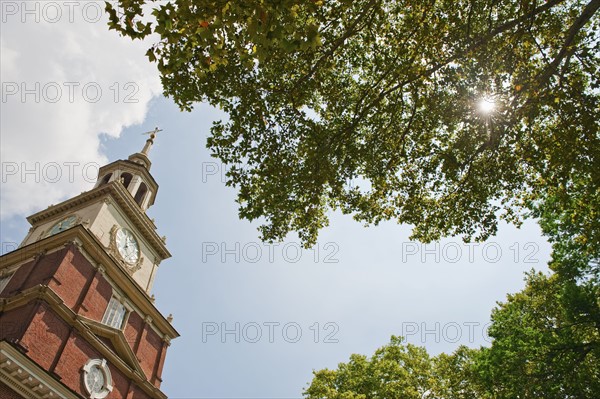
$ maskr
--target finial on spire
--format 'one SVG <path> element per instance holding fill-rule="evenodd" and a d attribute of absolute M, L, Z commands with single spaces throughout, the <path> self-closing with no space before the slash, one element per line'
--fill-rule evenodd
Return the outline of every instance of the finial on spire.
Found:
<path fill-rule="evenodd" d="M 162 129 L 158 129 L 160 128 L 156 126 L 154 130 L 143 133 L 141 134 L 145 135 L 149 135 L 151 136 L 147 139 L 145 144 L 141 152 L 141 154 L 148 156 L 149 151 L 153 143 L 157 133 L 162 131 Z"/>
<path fill-rule="evenodd" d="M 141 134 L 146 135 L 150 135 L 145 144 L 141 152 L 135 153 L 129 156 L 128 160 L 135 162 L 144 166 L 148 171 L 150 168 L 151 162 L 148 156 L 150 150 L 154 142 L 155 136 L 156 138 L 157 133 L 163 130 L 157 127 L 154 130 L 147 132 Z"/>

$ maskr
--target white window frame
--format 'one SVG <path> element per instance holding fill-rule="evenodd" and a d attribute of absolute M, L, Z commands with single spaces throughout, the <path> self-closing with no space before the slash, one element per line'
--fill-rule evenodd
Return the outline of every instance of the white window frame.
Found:
<path fill-rule="evenodd" d="M 102 323 L 110 327 L 121 330 L 124 328 L 125 324 L 131 310 L 125 303 L 124 301 L 115 296 L 113 296 L 109 302 L 106 309 L 105 313 L 102 319 Z"/>
<path fill-rule="evenodd" d="M 83 379 L 84 385 L 91 399 L 102 399 L 106 397 L 113 390 L 112 379 L 109 367 L 107 361 L 104 359 L 91 359 L 86 362 L 83 368 Z M 92 386 L 91 388 L 87 379 L 87 375 L 94 367 L 98 368 L 102 372 L 104 376 L 105 381 L 103 386 L 98 390 L 94 390 Z"/>

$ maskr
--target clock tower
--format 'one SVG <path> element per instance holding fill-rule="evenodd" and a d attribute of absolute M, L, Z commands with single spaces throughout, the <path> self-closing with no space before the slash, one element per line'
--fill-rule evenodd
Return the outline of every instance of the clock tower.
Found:
<path fill-rule="evenodd" d="M 75 197 L 29 216 L 30 230 L 18 249 L 0 257 L 0 398 L 122 399 L 167 398 L 160 389 L 162 371 L 166 353 L 171 341 L 179 335 L 172 326 L 170 317 L 165 318 L 155 307 L 150 293 L 160 263 L 171 256 L 153 221 L 145 214 L 156 198 L 158 185 L 150 173 L 151 163 L 148 156 L 157 132 L 156 128 L 140 152 L 101 167 L 94 188 Z"/>

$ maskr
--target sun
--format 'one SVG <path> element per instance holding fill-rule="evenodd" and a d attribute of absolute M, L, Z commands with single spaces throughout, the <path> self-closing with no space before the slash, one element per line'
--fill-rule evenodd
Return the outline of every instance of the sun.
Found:
<path fill-rule="evenodd" d="M 496 104 L 493 98 L 489 97 L 483 97 L 478 104 L 479 111 L 485 114 L 489 114 L 495 110 Z"/>

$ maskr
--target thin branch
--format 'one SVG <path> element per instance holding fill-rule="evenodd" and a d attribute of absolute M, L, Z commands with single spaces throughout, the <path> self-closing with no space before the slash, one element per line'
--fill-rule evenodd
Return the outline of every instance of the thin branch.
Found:
<path fill-rule="evenodd" d="M 575 50 L 572 45 L 577 35 L 583 27 L 592 17 L 596 13 L 600 7 L 600 0 L 593 0 L 588 3 L 579 17 L 571 26 L 567 32 L 565 40 L 558 54 L 552 62 L 537 79 L 539 86 L 543 86 L 556 72 L 558 67 L 565 57 L 569 57 Z"/>
<path fill-rule="evenodd" d="M 528 32 L 531 36 L 535 45 L 542 56 L 542 57 L 546 63 L 546 64 L 550 65 L 551 62 L 546 53 L 539 43 L 537 39 L 531 30 L 531 25 L 528 29 Z"/>
<path fill-rule="evenodd" d="M 368 5 L 349 27 L 344 34 L 335 41 L 333 43 L 332 47 L 319 58 L 312 67 L 309 72 L 300 78 L 292 87 L 297 87 L 305 82 L 314 75 L 320 65 L 336 51 L 348 38 L 364 28 L 367 24 L 365 23 L 358 29 L 359 22 L 364 21 L 367 14 L 379 1 L 371 0 Z"/>
<path fill-rule="evenodd" d="M 459 51 L 438 64 L 426 70 L 422 73 L 400 82 L 388 89 L 384 90 L 360 112 L 355 115 L 351 124 L 344 132 L 351 131 L 359 122 L 366 115 L 367 111 L 371 109 L 378 104 L 384 98 L 393 92 L 420 79 L 430 76 L 445 66 L 486 44 L 498 35 L 511 29 L 541 13 L 546 11 L 566 0 L 551 0 L 527 13 L 520 17 L 505 23 L 499 26 L 486 35 L 471 44 L 461 51 Z M 478 148 L 478 152 L 484 151 L 485 142 L 482 148 Z M 591 2 L 600 2 L 600 0 L 594 0 Z"/>
<path fill-rule="evenodd" d="M 507 31 L 517 26 L 528 19 L 549 9 L 565 1 L 566 0 L 551 0 L 527 14 L 501 25 L 466 48 L 447 58 L 442 62 L 432 67 L 420 74 L 416 76 L 399 83 L 386 91 L 379 95 L 383 97 L 401 87 L 402 87 L 419 79 L 430 76 L 443 67 L 486 44 L 498 35 Z"/>

